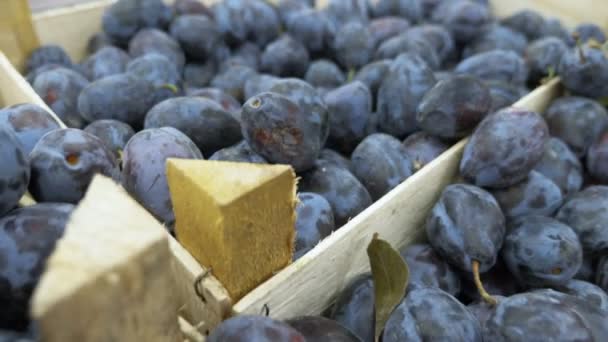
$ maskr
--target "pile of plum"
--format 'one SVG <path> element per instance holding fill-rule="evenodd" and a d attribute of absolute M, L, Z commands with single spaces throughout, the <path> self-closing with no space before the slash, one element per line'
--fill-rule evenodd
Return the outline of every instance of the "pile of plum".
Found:
<path fill-rule="evenodd" d="M 168 6 L 160 0 L 118 0 L 103 13 L 102 31 L 90 38 L 87 58 L 74 62 L 60 46 L 46 45 L 34 50 L 26 62 L 26 77 L 36 92 L 69 128 L 60 128 L 41 107 L 24 103 L 0 110 L 0 277 L 0 302 L 9 309 L 0 312 L 0 329 L 28 330 L 28 299 L 74 205 L 81 200 L 94 174 L 110 176 L 171 231 L 175 220 L 165 174 L 166 158 L 180 158 L 291 165 L 300 178 L 295 260 L 465 136 L 474 133 L 464 153 L 460 172 L 465 183 L 447 187 L 428 219 L 429 245 L 414 245 L 402 252 L 412 271 L 410 290 L 385 329 L 384 340 L 481 340 L 517 340 L 521 334 L 550 340 L 555 336 L 592 340 L 596 331 L 579 316 L 601 317 L 608 306 L 606 297 L 608 262 L 604 261 L 608 240 L 608 190 L 599 184 L 608 182 L 608 115 L 602 101 L 608 97 L 608 57 L 603 46 L 607 37 L 597 25 L 583 23 L 570 32 L 557 20 L 526 9 L 503 19 L 494 17 L 486 0 L 327 0 L 322 7 L 303 0 L 222 0 L 208 7 L 195 0 L 178 0 Z M 318 317 L 283 323 L 260 317 L 244 317 L 220 327 L 210 340 L 237 331 L 245 341 L 277 330 L 298 341 L 298 333 L 285 327 L 287 323 L 304 332 L 336 331 L 352 340 L 369 341 L 374 322 L 371 278 L 362 277 L 340 296 L 329 321 Z M 558 74 L 569 93 L 553 103 L 545 115 L 508 107 L 535 87 Z M 27 190 L 39 204 L 19 209 L 17 203 Z M 591 297 L 596 305 L 579 304 Z"/>

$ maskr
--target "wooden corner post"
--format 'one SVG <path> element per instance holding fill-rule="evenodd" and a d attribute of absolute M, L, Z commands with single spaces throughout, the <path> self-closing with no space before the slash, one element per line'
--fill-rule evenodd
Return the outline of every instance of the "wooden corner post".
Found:
<path fill-rule="evenodd" d="M 217 161 L 170 159 L 167 162 L 167 176 L 176 218 L 176 233 L 178 241 L 205 267 L 209 267 L 230 294 L 232 300 L 236 301 L 291 262 L 295 238 L 296 177 L 293 169 L 286 165 L 266 165 Z"/>
<path fill-rule="evenodd" d="M 0 51 L 7 55 L 10 61 L 19 69 L 23 70 L 25 60 L 31 51 L 39 46 L 39 41 L 32 22 L 31 12 L 27 0 L 2 0 L 0 3 Z"/>

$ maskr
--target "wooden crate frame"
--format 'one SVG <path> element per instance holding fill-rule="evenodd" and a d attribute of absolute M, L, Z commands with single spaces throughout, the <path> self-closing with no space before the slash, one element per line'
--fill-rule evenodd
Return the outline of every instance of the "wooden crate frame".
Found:
<path fill-rule="evenodd" d="M 184 306 L 179 316 L 203 332 L 208 331 L 230 314 L 258 314 L 268 308 L 271 317 L 283 318 L 320 313 L 332 303 L 336 295 L 357 275 L 369 270 L 365 248 L 375 232 L 398 248 L 424 238 L 424 231 L 421 227 L 428 212 L 445 186 L 454 180 L 458 172 L 458 165 L 466 139 L 456 144 L 431 163 L 408 179 L 326 239 L 303 257 L 262 284 L 236 303 L 232 303 L 219 281 L 210 274 L 203 278 L 198 277 L 207 272 L 175 239 L 169 237 L 170 247 L 173 257 L 173 273 L 179 288 L 178 298 Z M 99 19 L 104 9 L 112 0 L 101 1 L 42 12 L 33 16 L 33 23 L 42 44 L 54 43 L 62 45 L 75 60 L 84 57 L 86 43 L 90 35 L 100 30 Z M 492 2 L 499 17 L 527 7 L 541 10 L 544 14 L 558 17 L 570 26 L 580 21 L 592 21 L 608 29 L 608 3 L 598 3 L 594 0 L 577 0 L 577 8 L 590 8 L 589 12 L 564 10 L 562 1 L 539 0 L 529 5 L 525 0 L 508 2 L 497 0 Z M 3 106 L 23 102 L 32 102 L 48 108 L 27 83 L 9 63 L 6 57 L 0 54 L 0 98 Z M 552 100 L 561 94 L 561 87 L 558 78 L 532 92 L 513 105 L 542 112 Z M 199 279 L 205 299 L 201 300 L 195 290 L 194 283 Z M 607 8 L 603 12 L 598 7 Z"/>

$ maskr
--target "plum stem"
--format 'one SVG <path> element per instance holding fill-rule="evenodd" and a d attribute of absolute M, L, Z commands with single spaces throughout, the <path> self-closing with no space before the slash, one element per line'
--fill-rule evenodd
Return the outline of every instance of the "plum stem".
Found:
<path fill-rule="evenodd" d="M 497 303 L 496 299 L 489 294 L 487 292 L 483 286 L 482 281 L 481 283 L 479 268 L 480 264 L 478 260 L 473 260 L 472 263 L 472 267 L 474 279 L 475 284 L 480 295 L 484 301 L 493 306 L 495 306 Z"/>
<path fill-rule="evenodd" d="M 583 51 L 582 45 L 583 45 L 579 35 L 578 32 L 574 32 L 572 35 L 576 42 L 576 47 L 578 51 L 579 55 L 580 58 L 583 64 L 586 63 L 586 58 Z"/>

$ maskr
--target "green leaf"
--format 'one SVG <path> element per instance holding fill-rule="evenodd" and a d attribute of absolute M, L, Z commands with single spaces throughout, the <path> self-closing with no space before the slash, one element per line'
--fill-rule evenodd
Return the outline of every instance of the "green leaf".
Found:
<path fill-rule="evenodd" d="M 409 279 L 409 270 L 407 265 L 399 253 L 387 242 L 378 238 L 378 234 L 375 234 L 367 249 L 372 275 L 374 286 L 375 301 L 376 321 L 376 341 L 383 330 L 386 323 L 395 307 L 399 304 L 405 295 L 407 286 Z"/>
<path fill-rule="evenodd" d="M 356 70 L 354 68 L 350 68 L 348 72 L 347 77 L 346 83 L 347 83 L 351 82 L 354 78 L 356 74 Z"/>
<path fill-rule="evenodd" d="M 175 94 L 176 94 L 179 92 L 179 88 L 176 85 L 172 84 L 164 84 L 160 86 L 160 88 L 167 89 L 171 91 Z"/>

